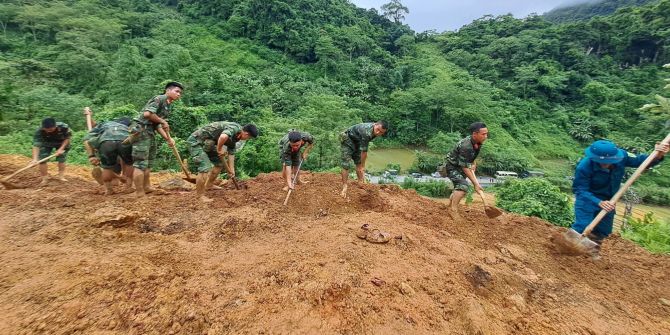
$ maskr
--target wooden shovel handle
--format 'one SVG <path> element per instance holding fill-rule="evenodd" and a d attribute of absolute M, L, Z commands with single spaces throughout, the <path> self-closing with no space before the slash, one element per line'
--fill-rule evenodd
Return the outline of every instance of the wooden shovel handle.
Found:
<path fill-rule="evenodd" d="M 85 107 L 84 110 L 89 112 L 88 114 L 85 114 L 87 126 L 88 131 L 92 130 L 93 126 L 92 125 L 92 119 L 90 114 L 90 109 L 89 107 Z"/>
<path fill-rule="evenodd" d="M 292 192 L 292 188 L 291 190 L 290 188 L 285 199 L 283 204 L 285 207 L 288 203 L 289 198 Z"/>
<path fill-rule="evenodd" d="M 18 170 L 12 174 L 2 179 L 3 182 L 7 181 L 16 175 L 22 172 L 35 166 L 45 162 L 57 156 L 56 155 L 55 153 L 43 159 L 36 162 L 30 164 L 25 167 Z"/>
<path fill-rule="evenodd" d="M 190 174 L 181 157 L 175 144 L 174 146 L 171 146 L 171 149 L 180 166 L 182 170 L 182 171 L 188 179 L 192 179 L 191 178 Z M 170 140 L 171 136 L 169 132 L 167 132 L 167 135 Z"/>
<path fill-rule="evenodd" d="M 636 170 L 630 178 L 626 182 L 609 201 L 615 205 L 632 184 L 636 181 L 639 177 L 656 158 L 658 154 L 658 151 L 654 150 L 643 162 Z M 583 230 L 582 236 L 588 235 L 600 222 L 608 213 L 606 210 L 601 210 L 598 214 L 587 227 Z M 669 133 L 661 143 L 664 144 L 670 144 L 670 135 Z"/>
<path fill-rule="evenodd" d="M 298 175 L 300 172 L 301 166 L 303 162 L 303 160 L 301 160 L 297 169 L 296 174 L 294 177 L 293 182 L 294 188 L 298 177 Z M 293 190 L 291 189 L 290 188 L 283 204 L 285 206 L 287 205 L 289 198 Z"/>
<path fill-rule="evenodd" d="M 173 153 L 178 161 L 183 172 L 186 176 L 187 178 L 191 178 L 190 174 L 183 161 L 181 158 L 176 146 L 172 146 L 171 148 L 173 152 Z"/>
<path fill-rule="evenodd" d="M 485 199 L 483 191 L 479 190 L 477 192 L 480 196 L 484 205 L 484 207 L 488 207 L 488 205 Z"/>
<path fill-rule="evenodd" d="M 232 172 L 228 164 L 228 161 L 227 156 L 222 155 L 220 158 L 224 163 L 224 166 L 229 176 L 232 175 Z M 231 177 L 230 179 L 232 180 L 236 190 L 239 190 L 240 188 L 236 177 Z"/>

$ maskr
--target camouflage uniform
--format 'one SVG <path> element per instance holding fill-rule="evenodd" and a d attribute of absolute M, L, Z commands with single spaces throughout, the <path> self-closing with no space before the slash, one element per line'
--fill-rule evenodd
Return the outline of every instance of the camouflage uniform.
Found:
<path fill-rule="evenodd" d="M 200 128 L 190 135 L 188 139 L 191 161 L 198 165 L 198 173 L 204 173 L 209 172 L 214 166 L 223 167 L 224 162 L 219 157 L 217 151 L 217 143 L 220 136 L 224 134 L 228 135 L 228 140 L 224 144 L 228 153 L 234 155 L 237 141 L 238 143 L 237 134 L 241 132 L 242 128 L 239 124 L 232 122 L 221 121 L 219 122 L 214 122 Z"/>
<path fill-rule="evenodd" d="M 280 159 L 282 163 L 288 166 L 298 166 L 300 161 L 300 150 L 306 143 L 313 144 L 314 140 L 313 136 L 307 132 L 300 132 L 301 136 L 301 139 L 305 142 L 297 151 L 293 152 L 290 143 L 288 133 L 278 141 L 279 147 Z M 296 130 L 292 130 L 289 132 L 298 131 Z"/>
<path fill-rule="evenodd" d="M 375 136 L 373 133 L 374 123 L 360 123 L 349 128 L 340 134 L 341 150 L 341 167 L 344 169 L 351 169 L 350 161 L 352 160 L 358 166 L 361 162 L 361 153 L 368 151 L 369 142 L 373 140 Z"/>
<path fill-rule="evenodd" d="M 96 154 L 100 159 L 101 167 L 105 169 L 113 169 L 117 164 L 119 156 L 124 163 L 129 165 L 133 163 L 132 156 L 132 145 L 122 143 L 128 136 L 128 126 L 114 121 L 108 121 L 98 124 L 84 136 L 84 141 L 88 142 L 90 146 L 96 150 Z"/>
<path fill-rule="evenodd" d="M 481 145 L 477 144 L 472 140 L 471 136 L 467 136 L 456 144 L 453 150 L 447 154 L 445 165 L 448 178 L 452 181 L 455 190 L 459 190 L 467 192 L 469 186 L 468 185 L 467 178 L 463 172 L 463 168 L 471 168 L 479 153 Z"/>
<path fill-rule="evenodd" d="M 157 147 L 157 143 L 155 137 L 156 130 L 162 126 L 147 119 L 143 115 L 145 111 L 155 114 L 166 121 L 172 109 L 172 105 L 167 102 L 167 95 L 159 95 L 152 98 L 139 113 L 138 117 L 134 120 L 130 128 L 131 136 L 133 165 L 140 170 L 150 169 L 156 157 Z"/>
<path fill-rule="evenodd" d="M 49 157 L 54 149 L 58 150 L 64 141 L 71 138 L 71 132 L 67 124 L 60 122 L 56 122 L 56 129 L 54 132 L 50 133 L 45 132 L 42 128 L 37 129 L 33 138 L 33 146 L 39 148 L 39 160 Z M 66 161 L 67 154 L 70 148 L 69 143 L 64 149 L 64 153 L 56 158 L 57 162 L 62 163 Z"/>

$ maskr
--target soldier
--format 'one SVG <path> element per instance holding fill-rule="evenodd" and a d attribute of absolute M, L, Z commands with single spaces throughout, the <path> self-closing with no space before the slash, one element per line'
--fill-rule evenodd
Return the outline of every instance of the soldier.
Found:
<path fill-rule="evenodd" d="M 204 202 L 211 202 L 212 200 L 204 195 L 205 190 L 209 189 L 225 165 L 231 179 L 235 179 L 234 155 L 237 142 L 258 137 L 258 130 L 254 124 L 248 124 L 243 127 L 238 124 L 233 122 L 220 121 L 211 123 L 202 127 L 191 134 L 187 140 L 191 157 L 191 161 L 198 165 L 198 176 L 196 182 L 196 194 L 199 199 Z"/>
<path fill-rule="evenodd" d="M 33 147 L 32 152 L 33 162 L 36 162 L 49 156 L 54 149 L 56 149 L 57 160 L 58 164 L 58 179 L 61 181 L 67 181 L 64 177 L 66 157 L 70 147 L 71 132 L 67 124 L 60 122 L 56 122 L 54 118 L 44 118 L 40 127 L 35 133 L 33 139 Z M 46 162 L 39 165 L 39 169 L 42 180 L 39 186 L 44 186 L 48 184 L 49 176 Z"/>
<path fill-rule="evenodd" d="M 288 186 L 284 187 L 285 192 L 289 189 L 294 189 L 295 185 L 293 185 L 292 180 L 295 176 L 297 172 L 297 166 L 299 166 L 300 162 L 306 160 L 310 151 L 314 145 L 314 138 L 307 132 L 301 132 L 295 129 L 290 131 L 280 139 L 279 143 L 280 159 L 282 163 L 282 175 L 285 179 Z M 307 146 L 301 155 L 300 153 L 300 149 L 307 144 Z M 297 182 L 302 184 L 306 183 L 298 178 Z"/>
<path fill-rule="evenodd" d="M 485 124 L 481 122 L 475 122 L 469 126 L 468 130 L 470 135 L 458 142 L 452 150 L 447 155 L 445 164 L 446 176 L 452 181 L 454 188 L 450 198 L 450 211 L 453 218 L 459 218 L 458 209 L 458 205 L 467 192 L 469 187 L 466 178 L 472 182 L 476 191 L 483 190 L 475 175 L 476 167 L 475 161 L 480 151 L 482 145 L 487 139 L 488 135 L 488 131 Z"/>
<path fill-rule="evenodd" d="M 134 169 L 133 176 L 137 197 L 143 197 L 147 193 L 155 191 L 151 186 L 150 175 L 152 164 L 156 157 L 157 145 L 154 132 L 158 132 L 167 142 L 171 148 L 176 144 L 169 134 L 169 126 L 167 119 L 172 109 L 172 103 L 180 98 L 183 90 L 183 85 L 177 82 L 170 82 L 166 84 L 164 94 L 153 97 L 145 106 L 131 125 L 130 130 L 131 134 L 126 142 L 132 144 L 132 156 Z"/>
<path fill-rule="evenodd" d="M 89 162 L 93 165 L 102 167 L 102 180 L 105 186 L 107 196 L 114 193 L 112 186 L 112 182 L 117 176 L 114 169 L 120 159 L 121 160 L 123 172 L 126 177 L 126 189 L 130 190 L 132 186 L 133 161 L 132 158 L 132 145 L 123 142 L 128 136 L 128 127 L 130 123 L 130 119 L 126 117 L 110 121 L 104 122 L 96 125 L 84 138 L 84 146 L 89 158 Z M 91 113 L 89 109 L 86 113 Z"/>
<path fill-rule="evenodd" d="M 364 183 L 364 170 L 367 157 L 368 146 L 370 141 L 377 137 L 385 135 L 388 129 L 388 123 L 385 121 L 379 121 L 375 123 L 363 123 L 355 125 L 340 133 L 341 153 L 341 172 L 343 187 L 341 193 L 341 197 L 346 197 L 349 170 L 351 166 L 350 162 L 352 159 L 356 167 L 357 180 Z"/>

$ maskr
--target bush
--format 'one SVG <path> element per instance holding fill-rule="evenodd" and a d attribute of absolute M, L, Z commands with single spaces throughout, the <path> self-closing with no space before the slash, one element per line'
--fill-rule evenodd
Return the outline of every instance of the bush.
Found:
<path fill-rule="evenodd" d="M 445 155 L 454 148 L 461 138 L 460 134 L 456 132 L 452 132 L 444 133 L 440 131 L 430 139 L 427 144 L 431 151 L 441 154 Z"/>
<path fill-rule="evenodd" d="M 443 159 L 438 155 L 420 151 L 415 152 L 416 157 L 415 161 L 413 165 L 410 170 L 413 172 L 418 171 L 427 174 L 431 174 L 437 170 L 437 166 L 443 163 Z"/>
<path fill-rule="evenodd" d="M 647 186 L 639 185 L 635 187 L 635 188 L 644 203 L 657 205 L 666 206 L 670 205 L 670 191 L 666 188 L 662 188 L 655 186 Z"/>
<path fill-rule="evenodd" d="M 556 225 L 568 227 L 572 224 L 574 215 L 570 198 L 567 194 L 561 192 L 558 187 L 543 179 L 537 178 L 530 178 L 528 179 L 520 179 L 510 180 L 499 187 L 496 196 L 496 200 L 497 206 L 514 213 L 542 218 Z"/>
<path fill-rule="evenodd" d="M 18 154 L 31 157 L 32 153 L 32 134 L 27 131 L 22 132 L 15 132 L 4 136 L 0 136 L 0 153 L 5 154 Z"/>
<path fill-rule="evenodd" d="M 659 253 L 670 254 L 670 223 L 666 222 L 660 222 L 653 217 L 653 213 L 650 212 L 645 215 L 643 219 L 636 219 L 632 218 L 628 220 L 628 224 L 621 233 L 622 237 L 630 240 L 638 244 L 653 253 Z"/>
<path fill-rule="evenodd" d="M 571 193 L 572 191 L 572 181 L 564 177 L 546 177 L 544 178 L 552 184 L 556 186 L 560 189 L 560 191 L 567 193 Z"/>
<path fill-rule="evenodd" d="M 405 178 L 401 186 L 404 189 L 412 189 L 416 190 L 419 194 L 430 197 L 438 198 L 442 198 L 449 197 L 451 193 L 451 189 L 446 182 L 442 181 L 436 181 L 418 182 L 416 179 L 408 177 L 409 178 Z"/>
<path fill-rule="evenodd" d="M 397 163 L 388 163 L 386 166 L 386 170 L 396 170 L 399 174 L 401 171 L 401 165 Z"/>

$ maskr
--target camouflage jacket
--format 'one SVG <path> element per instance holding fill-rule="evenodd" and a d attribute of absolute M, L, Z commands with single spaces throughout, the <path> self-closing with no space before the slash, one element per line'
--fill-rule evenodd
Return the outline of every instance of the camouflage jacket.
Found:
<path fill-rule="evenodd" d="M 154 123 L 148 119 L 144 117 L 144 112 L 147 111 L 151 113 L 155 114 L 162 119 L 167 120 L 172 110 L 172 104 L 168 103 L 167 99 L 168 99 L 167 95 L 158 95 L 149 100 L 142 110 L 139 113 L 138 118 L 135 119 L 135 121 L 149 129 L 153 130 L 157 129 L 159 125 Z"/>
<path fill-rule="evenodd" d="M 368 151 L 369 142 L 375 138 L 374 132 L 373 134 L 374 123 L 362 123 L 353 126 L 344 131 L 344 134 L 357 146 L 360 151 L 364 152 Z"/>
<path fill-rule="evenodd" d="M 226 147 L 229 154 L 235 154 L 236 143 L 239 142 L 237 135 L 242 131 L 242 127 L 238 123 L 223 121 L 214 122 L 204 126 L 194 132 L 192 136 L 203 142 L 209 140 L 216 143 L 221 135 L 224 134 L 228 136 L 228 140 L 224 144 Z"/>
<path fill-rule="evenodd" d="M 88 142 L 92 147 L 98 150 L 101 144 L 106 141 L 121 141 L 125 140 L 128 136 L 128 126 L 114 121 L 106 121 L 98 124 L 85 135 L 84 140 Z"/>
<path fill-rule="evenodd" d="M 472 140 L 471 136 L 468 136 L 463 139 L 459 141 L 453 149 L 447 154 L 446 159 L 446 164 L 448 168 L 470 168 L 474 162 L 478 155 L 481 147 L 481 145 L 477 144 Z"/>
<path fill-rule="evenodd" d="M 38 128 L 33 137 L 33 147 L 58 147 L 67 139 L 71 138 L 71 131 L 68 125 L 64 123 L 60 122 L 56 122 L 56 131 L 49 133 L 45 132 L 42 128 Z"/>
<path fill-rule="evenodd" d="M 288 133 L 282 137 L 279 142 L 279 145 L 283 154 L 287 154 L 285 155 L 291 154 L 291 148 Z M 310 133 L 306 132 L 300 132 L 301 136 L 301 139 L 305 142 L 301 147 L 308 143 L 310 144 L 314 143 L 314 139 L 312 135 Z M 293 131 L 298 131 L 296 130 L 290 130 Z"/>

